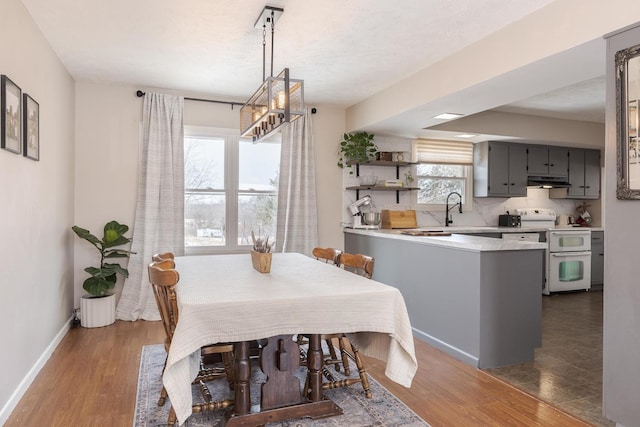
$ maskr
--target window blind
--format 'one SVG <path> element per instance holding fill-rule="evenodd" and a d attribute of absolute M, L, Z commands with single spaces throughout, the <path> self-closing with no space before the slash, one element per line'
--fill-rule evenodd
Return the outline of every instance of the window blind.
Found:
<path fill-rule="evenodd" d="M 449 164 L 466 165 L 473 165 L 473 144 L 469 142 L 436 140 L 418 139 L 413 141 L 414 152 L 415 154 L 414 158 L 416 162 L 421 163 Z"/>

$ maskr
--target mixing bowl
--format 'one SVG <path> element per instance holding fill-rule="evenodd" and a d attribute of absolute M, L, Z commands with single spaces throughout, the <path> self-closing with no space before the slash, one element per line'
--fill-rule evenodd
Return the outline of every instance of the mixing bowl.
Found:
<path fill-rule="evenodd" d="M 366 225 L 379 225 L 381 221 L 381 214 L 377 212 L 368 212 L 366 213 L 362 213 L 362 222 Z"/>

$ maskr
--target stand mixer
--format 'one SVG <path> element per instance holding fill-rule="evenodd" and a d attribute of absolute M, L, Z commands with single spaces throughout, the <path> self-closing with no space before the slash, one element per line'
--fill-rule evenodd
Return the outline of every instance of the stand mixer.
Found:
<path fill-rule="evenodd" d="M 361 211 L 363 207 L 372 205 L 372 200 L 370 195 L 367 195 L 349 205 L 349 209 L 353 217 L 353 223 L 352 228 L 357 229 L 380 229 L 380 217 L 377 213 L 377 220 L 373 221 L 372 224 L 366 224 L 367 221 L 363 221 L 363 216 L 365 213 Z"/>

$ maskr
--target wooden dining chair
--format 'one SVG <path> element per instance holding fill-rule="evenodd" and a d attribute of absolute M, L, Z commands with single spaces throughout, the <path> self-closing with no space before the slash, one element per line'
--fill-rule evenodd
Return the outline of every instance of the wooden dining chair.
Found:
<path fill-rule="evenodd" d="M 372 279 L 375 261 L 372 257 L 366 255 L 358 254 L 342 253 L 339 258 L 338 263 L 337 263 L 339 267 L 370 279 Z"/>
<path fill-rule="evenodd" d="M 328 248 L 316 247 L 311 251 L 316 260 L 324 261 L 326 263 L 338 266 L 339 257 L 342 252 L 340 250 L 333 248 Z M 324 339 L 330 352 L 329 359 L 335 361 L 334 365 L 336 370 L 340 370 L 340 362 L 337 357 L 334 346 L 332 344 L 332 337 L 328 335 Z M 297 344 L 300 346 L 308 343 L 308 336 L 304 334 L 297 334 Z M 306 364 L 306 353 L 301 350 L 301 364 Z"/>
<path fill-rule="evenodd" d="M 179 315 L 176 294 L 175 290 L 179 280 L 179 272 L 174 269 L 175 265 L 173 259 L 163 259 L 165 260 L 152 262 L 148 267 L 148 273 L 165 332 L 165 349 L 168 355 L 175 329 L 178 321 Z M 192 383 L 199 386 L 205 403 L 192 405 L 192 411 L 196 413 L 228 408 L 233 404 L 233 400 L 229 399 L 214 401 L 206 383 L 215 379 L 226 377 L 231 389 L 233 389 L 233 344 L 214 344 L 201 348 L 201 355 L 216 353 L 221 355 L 225 368 L 213 368 L 207 367 L 201 362 L 200 371 Z M 166 390 L 163 386 L 158 405 L 163 406 L 166 400 L 167 394 Z M 168 422 L 172 426 L 177 416 L 171 407 Z"/>
<path fill-rule="evenodd" d="M 173 253 L 171 252 L 166 252 L 164 253 L 157 253 L 152 256 L 152 260 L 153 262 L 157 262 L 169 259 L 175 261 L 175 257 Z"/>
<path fill-rule="evenodd" d="M 367 398 L 371 398 L 370 386 L 365 368 L 357 347 L 350 343 L 345 334 L 338 334 L 337 338 L 345 375 L 350 376 L 350 371 L 348 359 L 352 359 L 355 363 L 358 370 L 360 382 Z M 353 254 L 342 252 L 338 259 L 338 267 L 370 279 L 373 275 L 375 260 L 373 257 L 361 254 Z"/>
<path fill-rule="evenodd" d="M 354 345 L 352 345 L 344 333 L 337 333 L 335 334 L 325 334 L 321 335 L 321 340 L 325 341 L 328 347 L 329 353 L 323 357 L 323 365 L 322 372 L 328 382 L 323 383 L 323 390 L 332 389 L 341 387 L 345 387 L 361 382 L 366 398 L 372 398 L 369 382 L 364 365 L 358 350 Z M 332 250 L 337 252 L 334 259 L 334 263 L 339 267 L 370 279 L 372 277 L 375 262 L 373 258 L 362 254 L 353 254 L 345 253 L 334 249 Z M 336 371 L 343 369 L 345 376 L 349 377 L 351 373 L 349 361 L 350 359 L 354 361 L 358 370 L 359 378 L 348 378 L 341 380 L 337 380 L 326 367 L 332 365 Z M 316 248 L 320 251 L 313 250 L 313 255 L 320 259 L 326 259 L 330 257 L 332 249 Z M 340 358 L 338 358 L 334 344 L 337 340 Z M 315 254 L 325 254 L 324 258 Z M 305 390 L 308 390 L 307 385 L 305 385 Z M 307 377 L 307 384 L 309 380 Z"/>
<path fill-rule="evenodd" d="M 312 250 L 312 254 L 317 260 L 321 260 L 327 263 L 333 264 L 337 266 L 339 257 L 342 252 L 340 250 L 333 248 L 326 248 L 316 247 Z"/>

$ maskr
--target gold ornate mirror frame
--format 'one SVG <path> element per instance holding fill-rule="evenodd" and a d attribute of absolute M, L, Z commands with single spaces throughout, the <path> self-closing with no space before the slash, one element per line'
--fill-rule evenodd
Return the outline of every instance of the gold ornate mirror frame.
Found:
<path fill-rule="evenodd" d="M 616 198 L 621 199 L 640 199 L 640 135 L 638 134 L 640 93 L 640 44 L 617 52 L 615 56 L 616 78 L 617 148 L 617 183 Z"/>

